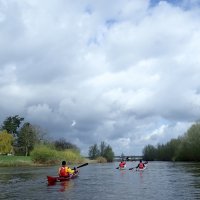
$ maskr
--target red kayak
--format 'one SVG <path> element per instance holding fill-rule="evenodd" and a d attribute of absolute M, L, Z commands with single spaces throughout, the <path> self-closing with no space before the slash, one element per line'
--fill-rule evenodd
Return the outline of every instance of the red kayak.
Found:
<path fill-rule="evenodd" d="M 79 171 L 78 171 L 74 174 L 66 177 L 52 176 L 47 176 L 48 183 L 49 185 L 53 184 L 57 182 L 70 181 L 68 180 L 73 179 L 77 177 L 78 177 L 79 173 Z M 81 165 L 76 168 L 80 168 L 88 165 L 88 163 L 85 163 Z"/>
<path fill-rule="evenodd" d="M 73 179 L 77 177 L 79 173 L 80 172 L 78 172 L 74 174 L 66 177 L 52 176 L 47 176 L 48 183 L 51 184 L 57 182 L 70 181 L 68 180 Z"/>

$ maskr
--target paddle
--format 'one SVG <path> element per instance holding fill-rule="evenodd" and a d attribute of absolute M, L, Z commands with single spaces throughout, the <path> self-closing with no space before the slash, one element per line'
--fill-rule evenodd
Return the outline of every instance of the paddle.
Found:
<path fill-rule="evenodd" d="M 119 167 L 116 167 L 116 169 L 119 169 Z"/>
<path fill-rule="evenodd" d="M 137 167 L 131 167 L 133 168 L 129 168 L 129 170 L 132 170 Z"/>
<path fill-rule="evenodd" d="M 75 168 L 80 168 L 85 166 L 89 164 L 87 163 L 85 163 L 81 165 Z"/>

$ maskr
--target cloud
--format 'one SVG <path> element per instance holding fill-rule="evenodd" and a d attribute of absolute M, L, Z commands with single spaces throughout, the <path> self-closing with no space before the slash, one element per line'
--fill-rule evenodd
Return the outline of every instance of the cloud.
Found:
<path fill-rule="evenodd" d="M 76 125 L 76 121 L 74 120 L 73 120 L 71 125 L 72 127 Z"/>
<path fill-rule="evenodd" d="M 200 61 L 198 53 L 200 50 L 199 5 L 197 1 L 181 1 L 177 3 L 170 1 L 155 1 L 137 0 L 133 2 L 128 0 L 104 1 L 95 2 L 88 0 L 83 2 L 51 1 L 44 0 L 24 1 L 6 1 L 0 0 L 0 23 L 1 27 L 0 34 L 0 118 L 2 122 L 7 116 L 19 114 L 31 123 L 41 126 L 54 138 L 64 137 L 79 146 L 83 154 L 87 155 L 89 146 L 104 141 L 111 145 L 116 155 L 126 154 L 131 155 L 141 154 L 145 145 L 166 142 L 186 132 L 190 125 L 200 118 L 200 94 L 199 67 Z"/>

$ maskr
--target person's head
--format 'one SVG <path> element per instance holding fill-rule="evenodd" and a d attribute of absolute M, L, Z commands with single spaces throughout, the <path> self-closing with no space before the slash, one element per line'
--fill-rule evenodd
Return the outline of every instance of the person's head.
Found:
<path fill-rule="evenodd" d="M 66 165 L 66 161 L 62 161 L 62 166 L 65 166 Z"/>
<path fill-rule="evenodd" d="M 140 160 L 140 164 L 142 161 L 143 160 Z"/>

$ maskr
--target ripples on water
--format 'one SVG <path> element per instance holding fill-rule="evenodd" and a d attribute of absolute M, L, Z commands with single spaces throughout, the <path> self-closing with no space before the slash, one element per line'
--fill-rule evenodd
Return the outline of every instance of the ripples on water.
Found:
<path fill-rule="evenodd" d="M 104 200 L 108 199 L 113 200 L 129 199 L 142 200 L 146 199 L 151 200 L 187 200 L 200 199 L 200 164 L 194 163 L 183 163 L 161 162 L 150 162 L 147 169 L 143 172 L 139 172 L 134 170 L 125 170 L 121 171 L 116 169 L 118 163 L 104 164 L 90 164 L 80 169 L 80 176 L 76 179 L 48 186 L 46 178 L 46 175 L 56 175 L 57 167 L 39 168 L 0 168 L 0 199 L 7 199 L 16 200 L 20 199 L 27 200 L 38 199 L 59 200 Z M 127 168 L 136 166 L 137 162 L 127 162 Z"/>

